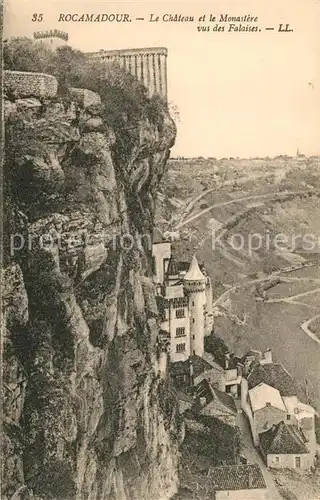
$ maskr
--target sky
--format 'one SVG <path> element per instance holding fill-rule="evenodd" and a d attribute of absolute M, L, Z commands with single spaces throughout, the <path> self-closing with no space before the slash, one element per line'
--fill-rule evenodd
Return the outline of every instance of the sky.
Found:
<path fill-rule="evenodd" d="M 107 1 L 47 0 L 42 2 L 30 0 L 4 0 L 4 38 L 12 36 L 32 36 L 34 31 L 57 28 L 69 33 L 69 45 L 83 51 L 139 47 L 164 46 L 168 48 L 168 99 L 179 109 L 178 134 L 171 156 L 238 157 L 273 156 L 280 154 L 295 155 L 297 150 L 306 155 L 320 154 L 320 43 L 319 2 L 315 0 L 231 0 L 203 2 L 178 1 L 174 2 L 124 1 L 111 2 Z M 258 17 L 258 25 L 262 32 L 199 32 L 196 27 L 200 25 L 197 18 L 205 14 L 207 21 L 200 24 L 207 27 L 209 14 L 219 17 L 221 15 L 240 16 L 247 14 Z M 131 23 L 92 23 L 58 22 L 59 13 L 130 13 Z M 175 13 L 195 17 L 195 22 L 163 22 L 162 15 Z M 279 23 L 288 24 L 293 31 L 288 33 L 278 32 Z M 33 13 L 43 13 L 43 22 L 32 22 Z M 160 22 L 149 22 L 151 14 L 160 16 Z M 144 17 L 145 21 L 137 21 L 135 17 Z M 275 27 L 273 31 L 264 28 Z"/>

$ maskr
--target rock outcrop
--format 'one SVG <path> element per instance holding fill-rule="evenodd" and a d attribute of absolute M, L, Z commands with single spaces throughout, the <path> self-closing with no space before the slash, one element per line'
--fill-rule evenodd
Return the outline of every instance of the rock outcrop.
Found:
<path fill-rule="evenodd" d="M 4 452 L 2 498 L 9 500 L 43 499 L 106 500 L 169 499 L 177 489 L 178 446 L 182 428 L 168 381 L 159 374 L 157 351 L 158 322 L 151 282 L 150 244 L 156 193 L 175 135 L 175 127 L 169 115 L 163 110 L 159 126 L 145 119 L 130 124 L 129 116 L 125 138 L 111 130 L 103 116 L 99 96 L 75 91 L 78 99 L 18 98 L 5 101 L 6 135 L 5 187 L 6 207 L 6 240 L 4 311 L 4 363 L 3 382 Z"/>

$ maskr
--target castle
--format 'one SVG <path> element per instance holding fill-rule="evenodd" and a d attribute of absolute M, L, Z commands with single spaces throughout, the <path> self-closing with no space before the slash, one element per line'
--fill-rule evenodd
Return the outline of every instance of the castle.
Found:
<path fill-rule="evenodd" d="M 132 74 L 137 79 L 142 82 L 147 89 L 150 97 L 155 94 L 159 94 L 165 99 L 167 99 L 167 49 L 163 47 L 155 47 L 151 48 L 143 48 L 125 49 L 109 51 L 103 50 L 96 52 L 86 53 L 91 59 L 108 62 L 117 61 L 121 67 Z"/>
<path fill-rule="evenodd" d="M 101 49 L 100 51 L 85 53 L 90 59 L 109 63 L 115 61 L 126 71 L 130 73 L 146 87 L 148 91 L 148 96 L 151 97 L 155 94 L 161 95 L 167 101 L 167 49 L 163 47 L 154 47 L 152 48 L 136 48 L 116 50 L 105 50 Z M 68 40 L 68 33 L 56 29 L 34 32 L 34 39 L 38 42 L 45 43 L 53 50 L 67 44 Z"/>
<path fill-rule="evenodd" d="M 165 240 L 157 233 L 154 237 L 152 248 L 153 268 L 153 280 L 156 287 L 156 296 L 162 331 L 168 334 L 170 350 L 170 361 L 173 363 L 187 360 L 194 355 L 202 357 L 204 353 L 204 337 L 211 334 L 213 324 L 212 301 L 212 289 L 211 280 L 202 265 L 201 270 L 195 255 L 190 262 L 178 262 L 172 254 L 171 243 Z"/>

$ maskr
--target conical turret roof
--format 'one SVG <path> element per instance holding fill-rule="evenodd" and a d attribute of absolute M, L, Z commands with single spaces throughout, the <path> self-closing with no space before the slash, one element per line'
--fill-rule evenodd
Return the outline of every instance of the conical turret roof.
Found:
<path fill-rule="evenodd" d="M 184 277 L 185 282 L 186 281 L 193 281 L 204 280 L 206 279 L 199 267 L 199 265 L 196 256 L 194 255 L 191 261 L 191 263 L 188 271 Z"/>
<path fill-rule="evenodd" d="M 167 269 L 166 276 L 177 276 L 179 272 L 178 265 L 176 259 L 172 256 L 171 256 L 168 263 L 168 267 Z"/>

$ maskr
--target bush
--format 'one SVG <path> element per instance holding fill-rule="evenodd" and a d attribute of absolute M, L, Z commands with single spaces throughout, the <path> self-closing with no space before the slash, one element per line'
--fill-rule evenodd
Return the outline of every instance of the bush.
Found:
<path fill-rule="evenodd" d="M 161 118 L 164 110 L 167 110 L 167 102 L 160 96 L 154 95 L 149 100 L 147 90 L 143 84 L 126 71 L 115 61 L 108 64 L 91 59 L 85 54 L 68 46 L 63 46 L 52 52 L 44 43 L 37 43 L 25 37 L 9 38 L 4 44 L 3 55 L 5 69 L 16 71 L 41 72 L 50 74 L 56 77 L 59 83 L 59 94 L 67 94 L 69 87 L 85 88 L 100 94 L 104 106 L 105 116 L 109 124 L 115 128 L 122 130 L 128 123 L 145 117 L 157 125 L 161 125 Z"/>
<path fill-rule="evenodd" d="M 217 363 L 225 369 L 225 361 L 226 355 L 229 351 L 228 347 L 223 340 L 212 332 L 209 336 L 204 338 L 204 347 L 205 351 L 211 354 L 214 358 Z"/>
<path fill-rule="evenodd" d="M 72 474 L 70 466 L 61 460 L 53 459 L 47 463 L 43 470 L 36 480 L 32 481 L 30 485 L 36 493 L 43 497 L 47 500 L 51 499 L 60 500 L 66 499 L 67 500 L 74 500 L 76 493 L 76 486 L 72 476 Z"/>

